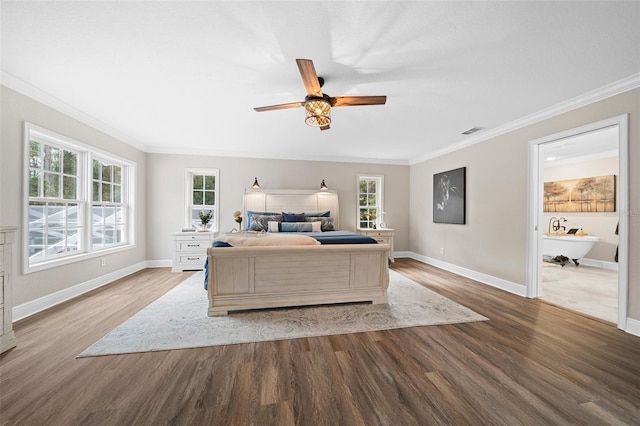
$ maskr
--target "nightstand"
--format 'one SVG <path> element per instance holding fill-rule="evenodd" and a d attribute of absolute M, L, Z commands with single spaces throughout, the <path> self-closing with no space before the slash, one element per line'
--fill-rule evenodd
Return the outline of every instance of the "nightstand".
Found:
<path fill-rule="evenodd" d="M 382 243 L 389 244 L 390 248 L 390 258 L 391 262 L 394 262 L 394 229 L 387 228 L 375 229 L 364 229 L 358 228 L 357 232 L 361 234 L 366 235 L 375 239 L 378 243 Z"/>
<path fill-rule="evenodd" d="M 174 256 L 173 254 L 173 263 L 172 272 L 181 272 L 187 270 L 202 270 L 205 262 L 207 248 L 212 246 L 214 236 L 214 232 L 172 232 Z"/>

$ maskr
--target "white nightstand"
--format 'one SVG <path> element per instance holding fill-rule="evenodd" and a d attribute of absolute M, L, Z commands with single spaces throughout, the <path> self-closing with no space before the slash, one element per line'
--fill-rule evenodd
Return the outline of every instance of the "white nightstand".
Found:
<path fill-rule="evenodd" d="M 357 231 L 359 233 L 373 238 L 379 243 L 384 243 L 389 244 L 390 248 L 390 258 L 391 262 L 394 262 L 394 229 L 387 228 L 375 229 L 364 229 L 358 228 Z"/>
<path fill-rule="evenodd" d="M 212 246 L 214 236 L 214 232 L 172 232 L 174 254 L 172 272 L 181 272 L 187 270 L 202 270 L 205 262 L 207 248 Z"/>

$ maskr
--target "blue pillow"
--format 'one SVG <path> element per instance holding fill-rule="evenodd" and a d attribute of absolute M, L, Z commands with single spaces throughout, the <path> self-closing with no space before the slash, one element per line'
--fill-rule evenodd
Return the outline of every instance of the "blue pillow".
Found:
<path fill-rule="evenodd" d="M 304 216 L 307 217 L 330 217 L 330 211 L 321 211 L 323 212 L 318 212 L 304 213 Z"/>
<path fill-rule="evenodd" d="M 274 212 L 263 212 L 247 211 L 247 221 L 245 225 L 245 230 L 249 230 L 252 220 L 252 215 L 280 215 L 280 213 Z"/>
<path fill-rule="evenodd" d="M 285 222 L 305 222 L 305 214 L 303 213 L 288 213 L 282 212 L 283 220 Z"/>
<path fill-rule="evenodd" d="M 268 231 L 268 222 L 273 221 L 282 222 L 283 218 L 281 214 L 271 215 L 259 215 L 254 212 L 249 226 L 249 230 L 254 231 Z"/>
<path fill-rule="evenodd" d="M 279 232 L 312 232 L 313 228 L 312 224 L 308 222 L 299 222 L 295 223 L 291 222 L 282 222 L 278 224 Z"/>

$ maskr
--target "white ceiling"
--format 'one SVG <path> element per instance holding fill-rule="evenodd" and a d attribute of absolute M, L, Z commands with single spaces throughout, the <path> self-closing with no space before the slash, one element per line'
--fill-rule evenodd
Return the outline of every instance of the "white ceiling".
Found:
<path fill-rule="evenodd" d="M 179 153 L 409 164 L 481 139 L 482 135 L 610 84 L 640 74 L 640 2 L 540 2 L 401 2 L 350 1 L 346 2 L 199 1 L 195 2 L 2 1 L 2 83 L 47 99 L 125 141 L 148 152 Z M 330 95 L 387 95 L 387 105 L 334 108 L 331 129 L 323 132 L 305 125 L 302 108 L 256 113 L 252 107 L 304 100 L 305 91 L 294 59 L 313 59 L 318 74 L 326 79 L 323 90 Z M 475 125 L 488 129 L 469 137 L 460 134 Z"/>
<path fill-rule="evenodd" d="M 581 162 L 603 158 L 616 157 L 619 155 L 619 129 L 617 125 L 596 130 L 549 142 L 542 145 L 542 155 L 544 159 L 544 167 L 551 167 L 573 163 Z"/>

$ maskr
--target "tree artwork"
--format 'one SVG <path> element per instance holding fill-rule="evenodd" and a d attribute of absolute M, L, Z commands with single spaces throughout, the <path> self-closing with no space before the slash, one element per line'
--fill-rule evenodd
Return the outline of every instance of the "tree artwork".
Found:
<path fill-rule="evenodd" d="M 615 175 L 592 177 L 560 181 L 552 181 L 544 183 L 544 197 L 543 210 L 546 212 L 616 212 L 616 206 Z"/>

